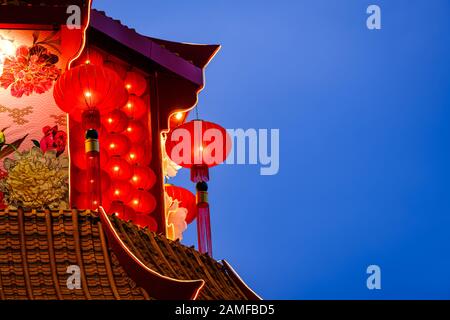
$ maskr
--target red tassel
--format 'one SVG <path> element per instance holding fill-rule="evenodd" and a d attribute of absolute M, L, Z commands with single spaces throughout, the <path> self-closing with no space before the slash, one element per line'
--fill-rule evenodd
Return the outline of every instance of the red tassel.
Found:
<path fill-rule="evenodd" d="M 193 165 L 191 169 L 191 181 L 195 183 L 202 182 L 208 182 L 209 180 L 209 169 L 207 165 Z"/>
<path fill-rule="evenodd" d="M 196 187 L 197 191 L 197 207 L 198 211 L 197 216 L 197 225 L 198 243 L 199 251 L 202 253 L 208 253 L 211 257 L 213 256 L 212 243 L 211 231 L 210 218 L 210 210 L 208 200 L 208 187 L 206 182 L 199 182 Z"/>
<path fill-rule="evenodd" d="M 198 207 L 197 225 L 198 241 L 199 251 L 202 253 L 208 253 L 211 258 L 213 256 L 212 245 L 211 233 L 210 218 L 210 213 L 209 204 L 206 203 Z"/>
<path fill-rule="evenodd" d="M 97 210 L 100 205 L 101 207 L 101 179 L 100 158 L 100 154 L 98 138 L 98 134 L 96 130 L 91 129 L 86 132 L 85 149 L 86 155 L 88 187 L 88 193 L 89 205 L 91 210 Z"/>

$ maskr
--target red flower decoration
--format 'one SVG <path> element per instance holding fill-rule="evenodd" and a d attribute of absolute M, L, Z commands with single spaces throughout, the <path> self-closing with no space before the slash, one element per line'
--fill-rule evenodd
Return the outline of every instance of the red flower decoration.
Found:
<path fill-rule="evenodd" d="M 44 152 L 51 150 L 57 150 L 57 156 L 61 155 L 65 150 L 67 143 L 67 134 L 63 131 L 59 131 L 57 126 L 51 127 L 46 125 L 43 129 L 44 136 L 39 143 L 41 150 Z"/>
<path fill-rule="evenodd" d="M 18 98 L 24 95 L 29 96 L 34 92 L 40 94 L 44 93 L 51 89 L 54 81 L 58 78 L 61 72 L 55 65 L 59 60 L 58 56 L 51 54 L 44 46 L 36 45 L 30 48 L 26 46 L 22 46 L 17 49 L 15 57 L 5 59 L 4 64 L 3 73 L 0 77 L 0 86 L 6 89 L 11 88 L 11 95 Z"/>

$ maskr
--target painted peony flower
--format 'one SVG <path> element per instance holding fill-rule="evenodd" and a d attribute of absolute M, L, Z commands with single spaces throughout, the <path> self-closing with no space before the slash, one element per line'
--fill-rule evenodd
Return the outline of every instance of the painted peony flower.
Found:
<path fill-rule="evenodd" d="M 68 180 L 68 174 L 69 161 L 67 157 L 56 157 L 56 151 L 49 151 L 44 153 L 39 148 L 35 147 L 28 151 L 20 152 L 15 153 L 16 160 L 7 158 L 4 162 L 4 166 L 9 175 L 4 179 L 0 180 L 0 191 L 3 192 L 5 202 L 8 203 L 10 208 L 14 209 L 20 206 L 29 209 L 44 209 L 48 207 L 51 209 L 68 209 L 68 193 L 69 189 Z"/>
<path fill-rule="evenodd" d="M 30 48 L 26 46 L 21 46 L 17 48 L 15 57 L 6 57 L 3 66 L 3 72 L 0 78 L 0 86 L 6 89 L 10 88 L 12 96 L 19 98 L 24 95 L 29 96 L 34 92 L 38 94 L 44 93 L 51 89 L 54 81 L 59 77 L 61 70 L 55 66 L 59 59 L 56 55 L 51 54 L 44 46 L 36 45 Z"/>

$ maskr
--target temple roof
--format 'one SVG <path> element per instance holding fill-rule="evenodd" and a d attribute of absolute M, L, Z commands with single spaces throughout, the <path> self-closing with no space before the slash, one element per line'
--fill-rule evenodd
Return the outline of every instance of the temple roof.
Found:
<path fill-rule="evenodd" d="M 20 209 L 16 211 L 0 211 L 0 299 L 25 299 L 48 300 L 63 299 L 140 300 L 154 298 L 128 275 L 115 253 L 110 247 L 110 242 L 101 225 L 100 219 L 95 213 L 88 211 L 35 211 L 25 212 Z M 183 280 L 203 279 L 205 283 L 197 299 L 206 300 L 250 299 L 252 298 L 233 273 L 227 263 L 222 264 L 209 257 L 194 250 L 155 234 L 146 229 L 142 229 L 131 223 L 123 221 L 115 217 L 110 217 L 111 222 L 121 239 L 133 254 L 149 268 L 167 277 Z M 81 266 L 82 290 L 68 290 L 66 283 L 69 275 L 66 268 L 71 265 Z"/>

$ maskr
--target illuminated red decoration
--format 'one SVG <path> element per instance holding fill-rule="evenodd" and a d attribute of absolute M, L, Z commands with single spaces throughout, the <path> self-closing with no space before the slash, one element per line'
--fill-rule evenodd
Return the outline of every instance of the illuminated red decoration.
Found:
<path fill-rule="evenodd" d="M 128 125 L 124 133 L 129 139 L 132 143 L 136 143 L 136 144 L 141 142 L 145 139 L 146 135 L 146 128 L 140 121 L 132 120 L 130 121 L 129 121 Z"/>
<path fill-rule="evenodd" d="M 118 156 L 115 156 L 110 158 L 106 165 L 106 170 L 109 174 L 111 179 L 122 180 L 128 180 L 131 178 L 132 174 L 132 168 L 130 164 L 128 164 L 128 162 L 122 158 Z"/>
<path fill-rule="evenodd" d="M 146 191 L 142 190 L 138 190 L 133 192 L 133 194 L 132 198 L 129 202 L 128 205 L 136 211 L 136 213 L 145 214 L 149 214 L 155 210 L 156 206 L 156 201 L 153 195 L 150 193 Z"/>
<path fill-rule="evenodd" d="M 147 154 L 150 154 L 147 152 L 146 154 L 145 149 L 142 145 L 132 145 L 129 151 L 125 157 L 128 162 L 133 165 L 139 164 L 144 165 L 148 165 L 150 161 L 148 158 Z"/>
<path fill-rule="evenodd" d="M 170 117 L 170 121 L 169 126 L 170 124 L 170 129 L 174 129 L 183 123 L 187 117 L 188 113 L 186 112 L 177 112 Z"/>
<path fill-rule="evenodd" d="M 122 64 L 110 61 L 106 61 L 104 64 L 105 67 L 115 72 L 119 77 L 119 78 L 124 79 L 127 73 L 127 68 L 123 65 Z"/>
<path fill-rule="evenodd" d="M 133 166 L 133 174 L 131 180 L 130 178 L 130 182 L 134 188 L 139 189 L 147 190 L 154 186 L 154 185 L 156 181 L 156 176 L 154 172 L 149 167 L 136 165 L 138 166 Z"/>
<path fill-rule="evenodd" d="M 128 100 L 127 102 L 122 105 L 124 105 L 122 109 L 130 118 L 138 119 L 145 115 L 147 112 L 147 107 L 145 101 L 135 95 L 130 95 Z"/>
<path fill-rule="evenodd" d="M 128 91 L 130 94 L 134 94 L 138 96 L 142 96 L 145 92 L 147 87 L 147 81 L 143 76 L 136 72 L 131 71 L 126 74 L 125 81 L 125 86 Z"/>
<path fill-rule="evenodd" d="M 91 109 L 84 111 L 81 116 L 82 120 L 82 126 L 84 130 L 94 129 L 99 130 L 101 126 L 100 117 L 100 112 L 96 109 Z"/>
<path fill-rule="evenodd" d="M 87 190 L 90 200 L 91 207 L 87 208 L 93 210 L 97 210 L 102 204 L 102 200 L 101 193 L 102 195 L 101 175 L 100 154 L 100 150 L 98 138 L 99 138 L 98 133 L 95 129 L 90 129 L 86 131 L 85 139 L 85 153 L 87 169 L 86 172 L 86 182 Z"/>
<path fill-rule="evenodd" d="M 105 113 L 123 105 L 127 102 L 128 97 L 128 93 L 123 87 L 123 81 L 112 71 L 104 67 L 87 64 L 83 64 L 68 70 L 59 77 L 55 84 L 53 94 L 56 102 L 60 109 L 67 113 L 71 113 L 78 109 L 82 111 L 93 109 L 98 109 L 101 113 Z"/>
<path fill-rule="evenodd" d="M 110 201 L 121 201 L 125 203 L 129 202 L 131 200 L 132 196 L 131 192 L 132 188 L 131 184 L 127 181 L 122 181 L 118 180 L 120 181 L 114 181 L 111 183 L 109 188 L 106 194 Z"/>
<path fill-rule="evenodd" d="M 186 168 L 191 168 L 191 180 L 194 182 L 205 181 L 209 181 L 209 173 L 208 168 L 218 165 L 225 161 L 231 150 L 231 138 L 224 128 L 214 123 L 201 120 L 194 120 L 181 125 L 168 133 L 166 143 L 166 151 L 169 157 L 173 161 L 179 165 Z"/>
<path fill-rule="evenodd" d="M 97 50 L 96 49 L 88 48 L 79 58 L 72 63 L 72 66 L 76 66 L 84 64 L 96 65 L 97 66 L 102 66 L 104 61 L 102 53 L 101 53 Z"/>
<path fill-rule="evenodd" d="M 87 176 L 87 172 L 85 171 L 77 171 L 75 175 L 76 177 L 77 178 L 72 181 L 73 186 L 77 192 L 83 193 L 87 191 L 89 189 L 88 184 L 91 183 L 97 183 L 94 181 L 88 181 Z M 110 179 L 108 173 L 102 170 L 101 173 L 101 188 L 102 192 L 107 191 L 110 186 Z"/>
<path fill-rule="evenodd" d="M 208 167 L 213 167 L 220 164 L 225 161 L 231 149 L 231 139 L 226 130 L 217 124 L 201 120 L 194 120 L 181 125 L 168 133 L 166 143 L 166 151 L 171 160 L 183 167 L 188 168 L 198 165 L 204 165 Z"/>
<path fill-rule="evenodd" d="M 126 114 L 123 111 L 119 110 L 114 110 L 108 114 L 103 117 L 102 122 L 105 129 L 110 133 L 121 133 L 125 130 L 126 130 L 129 125 L 128 118 Z"/>
<path fill-rule="evenodd" d="M 197 195 L 196 194 L 197 214 L 197 227 L 199 251 L 203 253 L 207 253 L 212 257 L 213 254 L 210 221 L 210 211 L 208 199 L 208 194 L 209 168 L 224 162 L 231 150 L 231 138 L 224 128 L 214 123 L 200 120 L 194 120 L 181 125 L 172 130 L 168 133 L 165 146 L 167 154 L 171 160 L 183 167 L 191 169 L 191 180 L 196 183 Z"/>
<path fill-rule="evenodd" d="M 120 156 L 124 155 L 129 151 L 130 147 L 130 142 L 128 138 L 124 135 L 122 134 L 113 133 L 106 136 L 106 137 L 104 141 L 104 146 L 107 152 L 110 156 Z"/>
<path fill-rule="evenodd" d="M 131 208 L 120 201 L 113 201 L 108 211 L 108 214 L 113 215 L 115 215 L 121 219 L 127 221 L 134 221 L 136 218 L 136 212 Z"/>
<path fill-rule="evenodd" d="M 80 146 L 71 146 L 71 161 L 74 165 L 77 168 L 81 170 L 86 170 L 87 168 L 85 149 L 84 145 Z M 100 156 L 100 167 L 104 168 L 106 165 L 108 161 L 108 160 L 105 156 Z M 100 151 L 101 154 L 106 154 L 106 150 L 103 148 L 101 148 Z"/>
<path fill-rule="evenodd" d="M 157 222 L 152 216 L 143 214 L 137 214 L 134 221 L 133 222 L 140 227 L 143 228 L 147 227 L 150 231 L 155 232 L 156 232 L 158 228 L 158 224 Z"/>
<path fill-rule="evenodd" d="M 166 193 L 174 200 L 179 200 L 179 206 L 185 208 L 188 212 L 186 218 L 186 223 L 189 224 L 193 222 L 197 216 L 197 212 L 196 199 L 194 194 L 190 191 L 184 188 L 166 183 L 165 188 Z"/>

